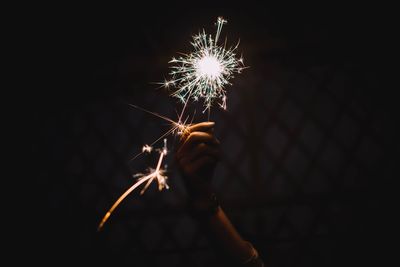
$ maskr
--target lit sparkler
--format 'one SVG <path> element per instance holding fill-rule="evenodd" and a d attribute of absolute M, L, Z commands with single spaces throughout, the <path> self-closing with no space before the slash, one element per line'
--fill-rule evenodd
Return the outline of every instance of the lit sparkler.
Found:
<path fill-rule="evenodd" d="M 219 45 L 218 42 L 222 27 L 227 21 L 220 16 L 216 22 L 217 30 L 214 38 L 203 31 L 197 35 L 193 36 L 193 40 L 191 43 L 195 51 L 189 54 L 184 54 L 177 58 L 173 57 L 169 63 L 175 64 L 171 68 L 171 80 L 167 80 L 162 84 L 166 88 L 174 87 L 176 90 L 171 95 L 179 99 L 184 105 L 181 115 L 182 115 L 189 99 L 196 101 L 203 98 L 205 108 L 203 112 L 208 109 L 208 112 L 217 98 L 221 108 L 226 109 L 226 101 L 227 99 L 225 87 L 232 84 L 228 81 L 234 77 L 234 73 L 240 73 L 245 67 L 243 61 L 243 57 L 236 57 L 236 52 L 239 42 L 233 47 L 226 49 L 226 39 L 224 45 Z"/>
<path fill-rule="evenodd" d="M 222 26 L 228 22 L 219 16 L 216 24 L 217 30 L 214 39 L 211 35 L 207 35 L 204 31 L 194 36 L 192 44 L 195 49 L 194 52 L 172 59 L 169 63 L 173 63 L 171 74 L 172 79 L 163 83 L 164 88 L 173 87 L 177 89 L 171 95 L 177 97 L 184 105 L 177 122 L 167 117 L 131 104 L 130 106 L 141 110 L 171 123 L 171 128 L 157 139 L 149 145 L 144 145 L 141 152 L 135 156 L 132 160 L 144 153 L 150 153 L 154 150 L 152 146 L 164 137 L 164 145 L 162 149 L 155 149 L 160 154 L 156 168 L 148 168 L 146 173 L 138 173 L 132 176 L 139 179 L 123 193 L 114 203 L 104 216 L 98 227 L 99 231 L 109 218 L 111 214 L 126 197 L 142 184 L 146 183 L 140 192 L 141 196 L 155 179 L 157 181 L 159 190 L 168 189 L 166 170 L 162 167 L 163 161 L 168 152 L 167 147 L 167 141 L 166 137 L 171 134 L 176 135 L 183 135 L 188 133 L 188 128 L 191 124 L 186 124 L 187 120 L 181 121 L 189 99 L 196 101 L 203 98 L 205 109 L 209 111 L 213 103 L 218 99 L 220 108 L 226 109 L 226 101 L 227 99 L 225 87 L 232 84 L 228 81 L 234 77 L 234 73 L 240 73 L 245 68 L 242 57 L 237 58 L 236 53 L 239 43 L 235 46 L 230 48 L 226 48 L 226 40 L 223 46 L 218 45 L 218 42 Z"/>
<path fill-rule="evenodd" d="M 165 137 L 171 134 L 178 135 L 182 135 L 188 132 L 187 128 L 191 125 L 186 123 L 187 119 L 183 122 L 177 122 L 167 117 L 151 111 L 145 109 L 135 105 L 129 104 L 133 107 L 153 115 L 166 121 L 171 123 L 171 128 L 166 132 L 154 141 L 149 145 L 145 144 L 142 148 L 142 152 L 136 155 L 132 160 L 144 153 L 150 153 L 154 150 L 153 145 L 163 138 L 164 138 L 164 144 L 163 149 L 156 149 L 160 154 L 156 168 L 148 168 L 147 172 L 146 174 L 140 173 L 133 175 L 133 177 L 138 178 L 136 183 L 134 184 L 123 193 L 106 213 L 100 223 L 98 227 L 98 232 L 102 228 L 104 224 L 118 205 L 131 193 L 143 183 L 147 182 L 143 188 L 140 192 L 140 196 L 145 192 L 151 183 L 155 180 L 157 181 L 159 191 L 163 190 L 164 188 L 169 189 L 167 182 L 166 184 L 167 177 L 165 174 L 167 170 L 161 168 L 164 159 L 168 152 L 167 145 L 167 140 Z"/>
<path fill-rule="evenodd" d="M 141 196 L 145 192 L 151 183 L 155 180 L 158 182 L 158 187 L 159 191 L 163 190 L 164 188 L 169 189 L 167 182 L 167 176 L 165 175 L 166 171 L 162 168 L 162 164 L 165 156 L 166 156 L 168 151 L 167 146 L 167 139 L 164 139 L 164 147 L 157 150 L 160 154 L 156 168 L 149 168 L 147 174 L 139 173 L 132 176 L 134 177 L 138 177 L 137 182 L 134 184 L 120 196 L 117 200 L 107 212 L 104 216 L 99 225 L 97 230 L 101 230 L 105 222 L 107 221 L 111 214 L 124 199 L 133 191 L 143 183 L 147 182 L 143 188 L 140 192 Z M 151 151 L 152 149 L 146 149 L 146 151 Z M 150 148 L 150 146 L 145 146 L 146 148 Z"/>

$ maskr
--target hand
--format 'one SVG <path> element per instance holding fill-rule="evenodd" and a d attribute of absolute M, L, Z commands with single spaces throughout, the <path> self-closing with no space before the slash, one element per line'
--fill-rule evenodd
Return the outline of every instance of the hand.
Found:
<path fill-rule="evenodd" d="M 200 197 L 208 195 L 212 192 L 211 185 L 211 181 L 215 167 L 219 158 L 219 142 L 213 134 L 214 130 L 214 122 L 204 122 L 195 124 L 188 127 L 182 137 L 176 153 L 176 161 L 183 177 L 189 193 L 193 197 Z"/>

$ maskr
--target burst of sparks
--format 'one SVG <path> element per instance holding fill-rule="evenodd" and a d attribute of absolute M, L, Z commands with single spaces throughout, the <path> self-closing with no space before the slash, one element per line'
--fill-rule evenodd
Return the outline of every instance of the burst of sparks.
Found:
<path fill-rule="evenodd" d="M 155 179 L 158 184 L 158 188 L 161 192 L 164 188 L 169 189 L 167 182 L 166 184 L 167 179 L 166 172 L 165 168 L 161 168 L 162 163 L 166 156 L 168 151 L 167 146 L 167 140 L 165 137 L 171 134 L 178 135 L 182 135 L 188 133 L 188 128 L 191 124 L 186 124 L 187 120 L 177 122 L 167 117 L 132 104 L 129 105 L 133 107 L 138 109 L 169 122 L 171 124 L 171 128 L 166 132 L 149 145 L 145 144 L 142 148 L 142 152 L 136 155 L 132 160 L 144 153 L 150 153 L 154 150 L 153 145 L 163 138 L 164 138 L 164 145 L 162 149 L 155 149 L 160 154 L 156 168 L 148 168 L 146 173 L 138 173 L 133 175 L 133 177 L 138 178 L 136 183 L 135 183 L 122 194 L 107 212 L 102 219 L 98 227 L 98 231 L 100 231 L 105 223 L 109 218 L 111 214 L 124 199 L 137 188 L 143 183 L 147 182 L 143 188 L 140 192 L 141 196 Z"/>
<path fill-rule="evenodd" d="M 183 54 L 177 58 L 173 57 L 169 63 L 175 64 L 171 68 L 171 80 L 167 80 L 162 84 L 166 88 L 176 88 L 171 95 L 179 99 L 184 105 L 181 115 L 181 117 L 189 99 L 196 101 L 203 99 L 205 108 L 204 111 L 211 108 L 212 105 L 216 100 L 221 108 L 226 109 L 226 100 L 227 100 L 225 87 L 232 84 L 228 81 L 234 77 L 234 73 L 240 73 L 244 68 L 243 57 L 237 57 L 236 53 L 239 43 L 235 46 L 230 48 L 226 48 L 226 40 L 223 45 L 219 45 L 218 42 L 222 27 L 227 21 L 220 16 L 216 22 L 217 30 L 214 38 L 210 35 L 206 34 L 204 30 L 197 35 L 193 36 L 193 40 L 191 43 L 194 48 L 194 52 L 187 54 Z"/>
<path fill-rule="evenodd" d="M 159 114 L 155 112 L 153 112 L 138 106 L 137 105 L 129 104 L 130 106 L 164 120 L 170 123 L 171 127 L 168 131 L 163 134 L 149 145 L 145 144 L 142 148 L 142 152 L 138 153 L 131 160 L 137 159 L 136 158 L 145 152 L 150 153 L 152 149 L 152 146 L 163 138 L 167 136 L 172 134 L 175 135 L 182 135 L 188 132 L 187 128 L 191 125 L 187 123 L 188 118 L 186 118 L 183 122 L 180 115 L 179 121 L 175 121 L 165 116 Z"/>
<path fill-rule="evenodd" d="M 166 171 L 161 167 L 165 156 L 166 156 L 168 151 L 167 146 L 167 139 L 164 139 L 164 147 L 157 150 L 160 154 L 156 168 L 149 168 L 147 173 L 144 174 L 140 173 L 133 175 L 133 177 L 138 178 L 136 183 L 135 183 L 122 194 L 114 203 L 104 216 L 101 221 L 98 227 L 98 230 L 101 230 L 105 223 L 109 218 L 111 214 L 124 199 L 133 191 L 143 183 L 147 182 L 143 188 L 140 192 L 141 196 L 145 192 L 151 183 L 155 180 L 157 181 L 159 191 L 163 190 L 164 188 L 169 189 L 167 182 L 167 176 L 165 175 Z"/>

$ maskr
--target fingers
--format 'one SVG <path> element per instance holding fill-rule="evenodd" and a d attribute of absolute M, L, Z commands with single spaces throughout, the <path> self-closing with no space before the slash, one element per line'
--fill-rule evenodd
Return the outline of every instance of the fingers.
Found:
<path fill-rule="evenodd" d="M 216 158 L 212 156 L 208 155 L 205 155 L 201 157 L 192 162 L 185 164 L 186 160 L 184 159 L 181 160 L 182 165 L 183 164 L 186 174 L 190 175 L 189 176 L 193 175 L 198 174 L 200 170 L 204 169 L 205 166 L 209 166 L 215 164 L 216 164 Z"/>
<path fill-rule="evenodd" d="M 180 159 L 179 157 L 178 159 L 182 165 L 189 164 L 199 159 L 199 158 L 208 156 L 213 157 L 216 162 L 219 158 L 219 151 L 217 147 L 208 145 L 204 143 L 200 143 L 194 147 L 186 153 L 181 155 Z"/>
<path fill-rule="evenodd" d="M 203 122 L 201 123 L 195 124 L 186 128 L 183 135 L 181 137 L 181 142 L 175 155 L 179 167 L 187 182 L 188 187 L 192 188 L 192 190 L 201 192 L 205 188 L 204 185 L 208 185 L 209 181 L 212 177 L 214 169 L 219 159 L 219 142 L 215 137 L 213 132 L 215 123 L 211 122 Z"/>
<path fill-rule="evenodd" d="M 180 139 L 181 142 L 185 142 L 183 141 L 193 132 L 197 132 L 195 131 L 202 132 L 208 132 L 212 134 L 215 123 L 213 122 L 202 122 L 186 127 L 188 128 L 185 128 L 184 132 Z"/>
<path fill-rule="evenodd" d="M 193 162 L 190 167 L 191 167 L 193 171 L 197 171 L 205 166 L 206 166 L 210 164 L 216 163 L 216 161 L 214 157 L 209 156 L 206 156 L 202 157 Z"/>
<path fill-rule="evenodd" d="M 180 148 L 178 149 L 177 153 L 178 155 L 182 155 L 186 153 L 196 145 L 200 143 L 203 143 L 208 144 L 212 146 L 214 145 L 214 146 L 219 144 L 219 142 L 212 134 L 204 132 L 197 132 L 197 131 L 189 134 L 189 135 L 184 141 Z"/>
<path fill-rule="evenodd" d="M 202 123 L 198 123 L 191 126 L 189 126 L 187 130 L 190 132 L 200 131 L 203 132 L 207 132 L 213 128 L 215 124 L 214 122 L 200 122 Z"/>
<path fill-rule="evenodd" d="M 184 173 L 189 177 L 200 174 L 209 167 L 215 166 L 219 158 L 219 148 L 218 150 L 219 141 L 213 136 L 213 129 L 215 124 L 212 122 L 203 122 L 188 127 L 186 130 L 186 135 L 182 136 L 182 141 L 176 153 L 176 158 Z"/>
<path fill-rule="evenodd" d="M 211 146 L 204 143 L 201 143 L 197 145 L 188 153 L 187 157 L 189 161 L 194 161 L 203 156 L 211 156 L 218 160 L 219 156 L 219 148 L 218 150 L 215 146 Z"/>

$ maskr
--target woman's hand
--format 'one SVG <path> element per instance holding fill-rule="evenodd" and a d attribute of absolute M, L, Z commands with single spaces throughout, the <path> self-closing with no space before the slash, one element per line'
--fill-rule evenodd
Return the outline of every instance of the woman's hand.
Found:
<path fill-rule="evenodd" d="M 219 142 L 214 135 L 214 122 L 204 122 L 192 125 L 187 128 L 181 138 L 176 154 L 176 160 L 180 171 L 183 176 L 188 191 L 191 197 L 200 197 L 209 195 L 212 191 L 211 186 L 211 182 L 215 167 L 219 158 Z"/>

